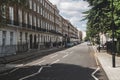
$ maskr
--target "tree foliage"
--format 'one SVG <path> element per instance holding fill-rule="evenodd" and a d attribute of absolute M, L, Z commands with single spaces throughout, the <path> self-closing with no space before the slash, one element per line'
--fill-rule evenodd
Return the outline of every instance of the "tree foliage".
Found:
<path fill-rule="evenodd" d="M 92 7 L 89 11 L 83 13 L 87 13 L 88 15 L 87 14 L 86 19 L 88 19 L 87 26 L 87 33 L 88 37 L 94 37 L 95 35 L 100 33 L 101 32 L 105 33 L 107 32 L 111 32 L 112 26 L 112 13 L 111 15 L 112 11 L 112 0 L 85 0 L 86 1 L 90 4 L 91 8 Z M 113 11 L 114 9 L 113 14 L 114 18 L 113 19 L 115 23 L 115 26 L 114 26 L 117 32 L 119 33 L 120 31 L 120 26 L 119 28 L 120 24 L 120 0 L 113 0 L 114 1 L 113 6 Z"/>

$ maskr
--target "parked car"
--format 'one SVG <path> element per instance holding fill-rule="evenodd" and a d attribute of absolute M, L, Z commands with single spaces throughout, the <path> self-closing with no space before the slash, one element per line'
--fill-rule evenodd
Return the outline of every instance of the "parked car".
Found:
<path fill-rule="evenodd" d="M 89 41 L 87 41 L 87 45 L 90 46 L 93 44 Z"/>
<path fill-rule="evenodd" d="M 74 43 L 66 43 L 68 44 L 65 46 L 70 47 L 74 46 Z"/>
<path fill-rule="evenodd" d="M 74 45 L 77 45 L 79 43 L 75 42 L 74 41 Z"/>

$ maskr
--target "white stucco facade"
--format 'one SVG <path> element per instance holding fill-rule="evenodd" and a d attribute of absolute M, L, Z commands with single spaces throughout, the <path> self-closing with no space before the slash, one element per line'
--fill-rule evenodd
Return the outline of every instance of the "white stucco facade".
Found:
<path fill-rule="evenodd" d="M 100 36 L 100 44 L 104 45 L 106 43 L 107 39 L 106 35 L 101 33 L 99 34 Z"/>

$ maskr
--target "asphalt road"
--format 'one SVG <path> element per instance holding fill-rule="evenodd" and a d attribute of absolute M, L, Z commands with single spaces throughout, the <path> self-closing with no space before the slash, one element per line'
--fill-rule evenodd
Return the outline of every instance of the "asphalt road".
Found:
<path fill-rule="evenodd" d="M 95 78 L 98 78 L 100 80 L 108 80 L 103 70 L 101 69 L 97 71 L 95 70 L 97 70 L 99 66 L 97 65 L 95 56 L 94 55 L 94 51 L 92 47 L 87 45 L 86 43 L 82 43 L 82 44 L 69 48 L 65 50 L 59 51 L 52 54 L 48 55 L 36 60 L 36 59 L 31 62 L 27 63 L 12 64 L 8 64 L 9 66 L 13 66 L 15 67 L 14 69 L 7 72 L 3 74 L 0 74 L 0 80 L 95 80 Z M 97 73 L 94 73 L 95 72 Z"/>

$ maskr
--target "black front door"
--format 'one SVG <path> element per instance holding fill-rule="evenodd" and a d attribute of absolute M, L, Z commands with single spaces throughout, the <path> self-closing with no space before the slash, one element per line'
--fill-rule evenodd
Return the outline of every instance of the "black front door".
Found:
<path fill-rule="evenodd" d="M 34 37 L 34 48 L 37 49 L 38 48 L 37 43 L 37 39 L 35 38 L 37 38 L 35 34 Z"/>
<path fill-rule="evenodd" d="M 32 33 L 30 36 L 30 49 L 32 49 L 33 48 L 33 44 L 32 46 L 33 43 L 31 42 L 33 42 L 32 38 L 33 39 Z"/>

